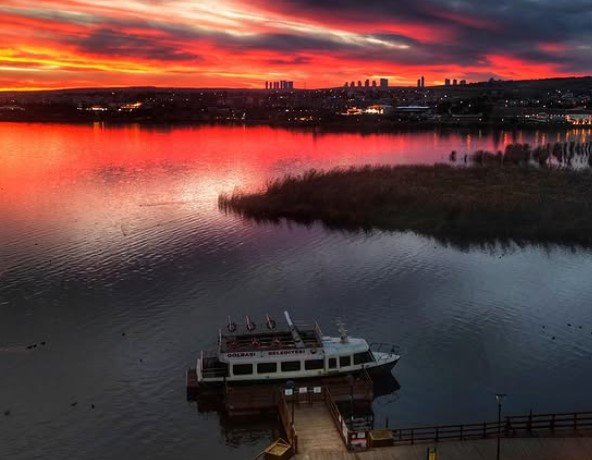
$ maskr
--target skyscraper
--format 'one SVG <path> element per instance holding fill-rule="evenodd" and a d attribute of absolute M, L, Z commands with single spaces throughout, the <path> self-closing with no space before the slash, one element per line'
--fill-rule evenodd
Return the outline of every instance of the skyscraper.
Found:
<path fill-rule="evenodd" d="M 421 76 L 421 86 L 422 88 L 425 87 L 425 77 L 423 76 Z"/>
<path fill-rule="evenodd" d="M 388 87 L 388 79 L 384 78 L 380 78 L 380 88 L 383 89 L 387 89 Z"/>

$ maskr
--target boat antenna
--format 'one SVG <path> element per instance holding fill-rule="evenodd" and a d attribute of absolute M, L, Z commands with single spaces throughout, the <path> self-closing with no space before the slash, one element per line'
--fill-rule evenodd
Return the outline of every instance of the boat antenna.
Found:
<path fill-rule="evenodd" d="M 227 327 L 228 331 L 232 333 L 236 331 L 237 327 L 236 323 L 232 321 L 231 317 L 229 316 L 228 315 L 228 320 Z"/>
<path fill-rule="evenodd" d="M 251 332 L 256 329 L 256 325 L 250 319 L 248 315 L 246 317 L 246 326 L 248 331 Z"/>
<path fill-rule="evenodd" d="M 343 343 L 347 343 L 349 340 L 345 326 L 344 322 L 339 318 L 336 321 L 338 331 L 339 331 L 342 344 Z"/>
<path fill-rule="evenodd" d="M 269 314 L 266 314 L 266 322 L 268 329 L 272 330 L 275 329 L 276 325 L 276 321 L 275 320 L 271 318 Z"/>

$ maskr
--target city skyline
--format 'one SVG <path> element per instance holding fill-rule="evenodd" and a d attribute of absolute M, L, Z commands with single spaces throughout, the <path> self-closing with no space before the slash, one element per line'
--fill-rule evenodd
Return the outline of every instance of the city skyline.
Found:
<path fill-rule="evenodd" d="M 588 1 L 554 2 L 548 0 L 486 1 L 475 4 L 469 1 L 423 0 L 409 4 L 389 4 L 375 0 L 360 3 L 352 0 L 294 0 L 282 2 L 228 0 L 195 2 L 184 0 L 126 0 L 115 5 L 99 0 L 5 0 L 0 9 L 0 90 L 13 90 L 151 85 L 157 86 L 261 88 L 270 81 L 293 81 L 295 88 L 337 87 L 348 81 L 388 79 L 390 85 L 416 86 L 419 75 L 425 78 L 425 85 L 441 85 L 451 76 L 458 80 L 519 79 L 583 76 L 591 74 L 592 34 L 586 26 L 592 21 L 592 6 Z"/>

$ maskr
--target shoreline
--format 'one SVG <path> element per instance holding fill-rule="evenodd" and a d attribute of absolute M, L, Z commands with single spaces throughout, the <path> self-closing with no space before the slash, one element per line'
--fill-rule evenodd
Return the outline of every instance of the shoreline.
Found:
<path fill-rule="evenodd" d="M 70 117 L 58 117 L 54 118 L 40 117 L 5 117 L 0 114 L 0 123 L 28 123 L 51 124 L 90 125 L 98 123 L 110 126 L 140 125 L 145 127 L 156 126 L 208 126 L 265 127 L 299 131 L 306 131 L 326 133 L 353 133 L 372 134 L 440 130 L 444 131 L 467 130 L 508 131 L 528 131 L 565 132 L 573 130 L 587 130 L 592 132 L 592 126 L 577 126 L 566 123 L 545 123 L 469 122 L 403 122 L 388 120 L 334 121 L 308 122 L 298 122 L 259 120 L 228 120 L 156 119 L 137 118 L 121 119 L 85 119 Z"/>

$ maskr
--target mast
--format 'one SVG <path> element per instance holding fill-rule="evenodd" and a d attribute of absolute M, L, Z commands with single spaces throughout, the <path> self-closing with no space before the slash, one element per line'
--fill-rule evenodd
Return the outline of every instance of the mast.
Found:
<path fill-rule="evenodd" d="M 344 322 L 339 318 L 336 321 L 337 327 L 340 334 L 340 338 L 342 343 L 347 343 L 349 342 L 349 338 L 345 326 Z"/>
<path fill-rule="evenodd" d="M 304 342 L 303 342 L 297 329 L 292 321 L 290 316 L 288 312 L 284 310 L 284 315 L 289 328 L 293 339 L 297 348 L 303 348 L 305 347 Z"/>

